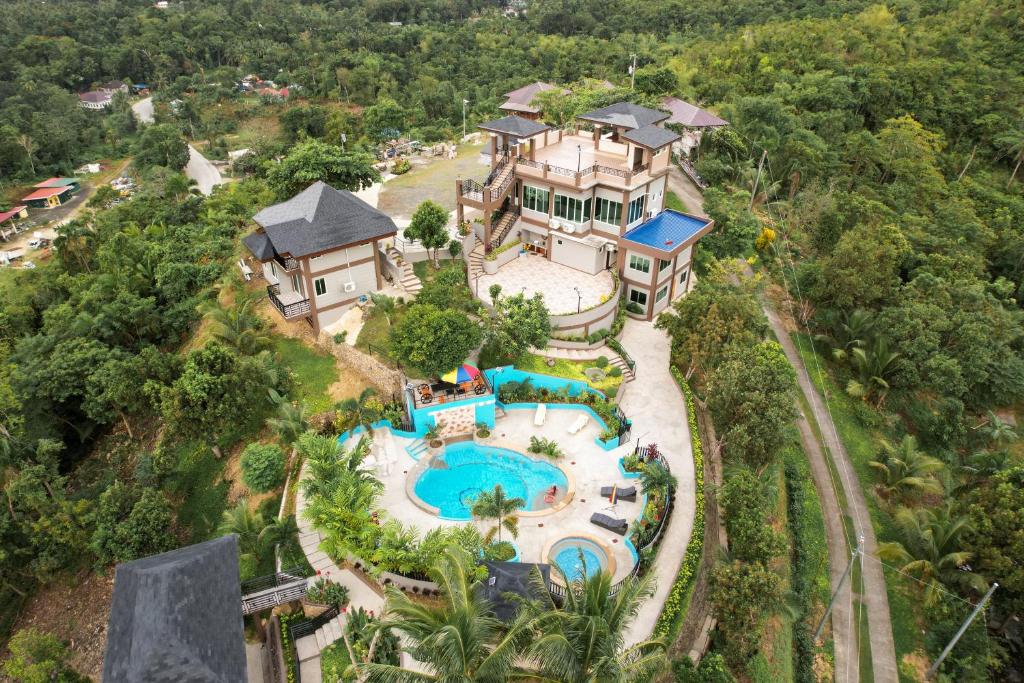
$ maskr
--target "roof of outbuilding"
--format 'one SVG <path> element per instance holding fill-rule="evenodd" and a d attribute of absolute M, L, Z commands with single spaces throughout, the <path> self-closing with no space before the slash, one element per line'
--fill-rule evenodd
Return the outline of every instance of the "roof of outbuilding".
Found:
<path fill-rule="evenodd" d="M 549 584 L 551 570 L 550 565 L 514 562 L 485 561 L 484 565 L 488 570 L 488 579 L 482 589 L 483 597 L 491 603 L 492 610 L 499 619 L 508 623 L 514 617 L 519 607 L 519 602 L 509 597 L 510 593 L 525 599 L 537 599 L 543 597 L 537 594 L 537 588 L 532 580 L 535 570 L 539 572 L 545 586 Z"/>
<path fill-rule="evenodd" d="M 48 197 L 58 196 L 72 190 L 71 186 L 60 186 L 58 187 L 51 187 L 38 189 L 22 198 L 22 201 L 29 201 L 50 198 Z"/>
<path fill-rule="evenodd" d="M 237 539 L 231 535 L 117 566 L 109 622 L 103 676 L 104 681 L 130 681 L 202 683 L 245 683 L 247 671 L 242 614 Z"/>
<path fill-rule="evenodd" d="M 248 235 L 243 238 L 243 243 L 257 259 L 263 262 L 271 260 L 274 255 L 273 247 L 265 232 L 261 231 L 257 231 Z"/>
<path fill-rule="evenodd" d="M 112 99 L 110 94 L 98 91 L 88 91 L 90 92 L 80 93 L 79 96 L 82 101 L 97 103 L 108 102 Z"/>
<path fill-rule="evenodd" d="M 506 105 L 510 103 L 529 105 L 537 94 L 548 91 L 558 89 L 558 86 L 543 82 L 534 82 L 504 94 L 507 99 Z M 569 92 L 564 90 L 562 92 Z"/>
<path fill-rule="evenodd" d="M 484 123 L 479 125 L 479 128 L 492 132 L 513 135 L 522 138 L 530 137 L 549 129 L 548 125 L 535 121 L 523 118 L 518 116 L 510 115 L 497 120 Z"/>
<path fill-rule="evenodd" d="M 286 254 L 297 258 L 396 234 L 397 228 L 392 219 L 346 190 L 338 190 L 320 180 L 290 199 L 265 208 L 254 216 L 253 220 L 263 228 L 268 245 L 250 235 L 244 242 L 258 259 L 265 260 L 267 245 L 278 254 Z"/>
<path fill-rule="evenodd" d="M 667 97 L 662 100 L 662 105 L 673 113 L 667 122 L 695 128 L 702 127 L 717 127 L 729 125 L 728 122 L 697 106 L 673 97 Z"/>
<path fill-rule="evenodd" d="M 578 118 L 614 126 L 634 129 L 657 123 L 668 119 L 670 115 L 663 112 L 627 102 L 619 102 L 597 110 L 582 114 Z"/>
<path fill-rule="evenodd" d="M 648 125 L 640 128 L 627 131 L 620 136 L 621 138 L 647 148 L 656 149 L 666 146 L 679 139 L 681 136 L 673 131 L 654 125 Z"/>
<path fill-rule="evenodd" d="M 56 177 L 52 177 L 34 185 L 35 188 L 51 188 L 69 186 L 78 182 L 78 178 Z"/>
<path fill-rule="evenodd" d="M 19 214 L 28 207 L 24 205 L 22 205 L 12 207 L 10 210 L 4 212 L 0 212 L 0 224 L 15 216 Z"/>

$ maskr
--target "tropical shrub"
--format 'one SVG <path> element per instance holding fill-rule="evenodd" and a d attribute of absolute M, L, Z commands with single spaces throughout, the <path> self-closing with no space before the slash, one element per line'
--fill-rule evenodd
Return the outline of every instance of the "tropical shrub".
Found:
<path fill-rule="evenodd" d="M 349 604 L 349 590 L 347 586 L 322 577 L 316 580 L 306 593 L 306 598 L 309 602 L 317 604 L 340 608 Z"/>
<path fill-rule="evenodd" d="M 244 449 L 241 459 L 242 479 L 251 490 L 261 493 L 272 490 L 283 484 L 285 476 L 285 458 L 282 449 L 274 444 L 264 444 L 256 442 L 250 444 Z"/>

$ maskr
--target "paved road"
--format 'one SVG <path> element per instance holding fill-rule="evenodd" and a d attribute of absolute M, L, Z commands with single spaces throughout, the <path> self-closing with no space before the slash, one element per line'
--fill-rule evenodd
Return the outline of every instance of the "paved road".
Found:
<path fill-rule="evenodd" d="M 873 680 L 879 683 L 896 683 L 898 677 L 892 627 L 885 580 L 880 564 L 875 558 L 877 543 L 860 483 L 822 397 L 812 382 L 802 359 L 776 313 L 766 302 L 762 301 L 762 308 L 789 361 L 796 370 L 800 388 L 805 396 L 820 430 L 825 447 L 831 454 L 847 502 L 855 533 L 863 536 L 866 558 L 862 561 L 863 589 L 862 600 L 866 608 L 872 664 Z M 834 528 L 839 510 L 824 458 L 816 438 L 811 438 L 808 450 L 813 476 L 823 507 L 829 544 L 831 577 L 834 591 L 840 574 L 850 556 L 841 548 L 835 538 L 838 530 Z M 848 590 L 837 603 L 832 620 L 836 654 L 836 681 L 858 681 L 857 650 L 851 628 L 853 620 L 851 599 Z M 800 420 L 801 438 L 805 438 L 806 420 Z M 840 652 L 849 655 L 844 666 L 840 667 Z M 836 552 L 843 552 L 837 559 Z"/>
<path fill-rule="evenodd" d="M 154 109 L 151 96 L 132 104 L 132 109 L 137 119 L 142 123 L 150 124 L 154 122 Z"/>
<path fill-rule="evenodd" d="M 186 176 L 195 181 L 198 188 L 202 194 L 209 195 L 215 186 L 224 182 L 219 170 L 197 150 L 189 144 L 190 157 L 185 169 Z M 141 123 L 150 124 L 154 122 L 154 109 L 151 96 L 132 104 L 132 109 L 136 117 Z"/>
<path fill-rule="evenodd" d="M 668 189 L 678 196 L 686 206 L 688 212 L 700 215 L 704 215 L 703 206 L 703 197 L 698 187 L 674 164 L 669 164 Z"/>

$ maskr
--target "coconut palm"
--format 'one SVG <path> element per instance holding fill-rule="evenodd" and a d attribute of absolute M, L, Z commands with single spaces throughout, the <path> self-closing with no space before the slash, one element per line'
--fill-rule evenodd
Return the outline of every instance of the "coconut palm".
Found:
<path fill-rule="evenodd" d="M 275 414 L 266 420 L 267 425 L 278 437 L 283 443 L 291 448 L 288 462 L 290 467 L 297 453 L 297 443 L 300 436 L 309 429 L 309 425 L 304 406 L 301 402 L 290 402 L 274 389 L 269 389 L 269 395 L 272 403 L 276 405 L 277 409 Z"/>
<path fill-rule="evenodd" d="M 654 586 L 652 573 L 640 579 L 628 579 L 612 594 L 613 578 L 611 573 L 602 571 L 571 583 L 561 608 L 549 598 L 545 602 L 532 605 L 531 634 L 534 638 L 527 652 L 527 659 L 536 665 L 536 680 L 578 683 L 597 681 L 618 683 L 645 681 L 664 664 L 664 643 L 658 640 L 646 640 L 627 647 L 625 641 L 626 631 L 637 615 L 641 604 L 653 594 Z M 547 590 L 537 594 L 547 595 Z"/>
<path fill-rule="evenodd" d="M 847 359 L 854 348 L 861 348 L 866 346 L 875 329 L 875 320 L 871 312 L 861 309 L 857 309 L 847 314 L 843 312 L 831 311 L 823 316 L 822 322 L 829 332 L 825 334 L 816 335 L 815 340 L 831 346 L 834 359 L 841 362 Z"/>
<path fill-rule="evenodd" d="M 221 521 L 217 528 L 217 535 L 235 534 L 238 538 L 239 554 L 242 565 L 251 572 L 259 568 L 273 551 L 276 544 L 286 539 L 289 535 L 299 533 L 293 516 L 282 520 L 272 520 L 268 522 L 260 512 L 250 509 L 246 498 L 242 498 L 232 507 L 224 511 Z"/>
<path fill-rule="evenodd" d="M 969 518 L 953 514 L 951 502 L 938 510 L 901 508 L 894 517 L 903 540 L 896 542 L 879 543 L 877 554 L 884 561 L 895 563 L 900 570 L 917 578 L 925 587 L 925 603 L 933 606 L 939 597 L 944 584 L 970 587 L 980 591 L 986 588 L 983 578 L 968 570 L 965 565 L 972 556 L 971 552 L 964 549 L 964 535 L 970 531 Z"/>
<path fill-rule="evenodd" d="M 855 397 L 867 399 L 877 395 L 876 405 L 881 406 L 890 387 L 889 381 L 895 370 L 895 362 L 901 354 L 890 350 L 888 340 L 882 336 L 876 336 L 870 346 L 857 347 L 851 348 L 850 355 L 853 368 L 857 375 L 857 379 L 849 381 L 846 392 Z"/>
<path fill-rule="evenodd" d="M 225 308 L 215 305 L 209 308 L 209 317 L 213 326 L 213 336 L 245 355 L 254 355 L 271 347 L 271 339 L 264 331 L 263 321 L 253 311 L 253 299 L 240 296 L 231 307 Z"/>
<path fill-rule="evenodd" d="M 482 491 L 473 503 L 471 510 L 473 517 L 481 519 L 493 519 L 497 521 L 496 525 L 485 534 L 485 541 L 490 542 L 496 534 L 499 544 L 502 540 L 502 529 L 507 530 L 515 539 L 518 535 L 518 517 L 515 513 L 526 505 L 526 500 L 518 497 L 508 498 L 501 484 L 497 484 L 492 491 Z"/>
<path fill-rule="evenodd" d="M 348 431 L 361 426 L 365 428 L 367 432 L 372 432 L 372 425 L 380 416 L 379 409 L 380 401 L 374 400 L 377 395 L 377 390 L 371 387 L 367 387 L 360 393 L 358 397 L 345 399 L 337 404 L 336 408 L 340 412 L 338 426 L 343 431 Z"/>
<path fill-rule="evenodd" d="M 1010 156 L 1015 165 L 1007 183 L 1007 189 L 1012 184 L 1024 160 L 1024 128 L 1007 132 L 997 138 L 996 143 L 1004 152 Z"/>
<path fill-rule="evenodd" d="M 431 571 L 431 577 L 441 586 L 442 598 L 439 603 L 425 603 L 411 598 L 394 588 L 388 590 L 386 617 L 381 626 L 402 632 L 408 652 L 425 666 L 426 671 L 402 668 L 394 665 L 375 663 L 357 665 L 357 669 L 370 683 L 387 683 L 425 681 L 503 683 L 512 677 L 517 656 L 521 651 L 526 632 L 519 621 L 508 627 L 493 615 L 490 604 L 481 596 L 480 583 L 475 577 L 475 565 L 471 556 L 463 550 L 452 547 L 441 557 Z"/>
<path fill-rule="evenodd" d="M 374 305 L 374 310 L 378 312 L 384 316 L 389 326 L 391 326 L 397 306 L 397 300 L 393 297 L 384 294 L 376 293 L 371 293 L 370 298 Z"/>
<path fill-rule="evenodd" d="M 1005 447 L 1019 438 L 1014 425 L 1004 420 L 991 410 L 989 410 L 983 427 L 983 432 L 994 445 L 998 447 Z"/>
<path fill-rule="evenodd" d="M 896 496 L 902 499 L 912 494 L 923 493 L 940 493 L 942 489 L 941 484 L 933 477 L 946 467 L 941 461 L 924 453 L 918 449 L 916 438 L 908 434 L 896 447 L 887 442 L 883 443 L 882 449 L 877 460 L 870 461 L 869 465 L 879 474 L 880 481 L 879 486 L 887 496 Z"/>

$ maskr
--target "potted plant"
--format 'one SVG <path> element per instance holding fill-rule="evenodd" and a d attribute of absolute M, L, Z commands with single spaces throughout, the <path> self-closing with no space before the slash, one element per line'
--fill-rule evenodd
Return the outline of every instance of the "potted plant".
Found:
<path fill-rule="evenodd" d="M 304 611 L 307 617 L 315 617 L 333 607 L 341 608 L 347 605 L 349 601 L 349 588 L 321 576 L 314 583 L 307 591 L 302 601 Z"/>
<path fill-rule="evenodd" d="M 429 448 L 436 450 L 442 448 L 444 444 L 443 440 L 440 435 L 441 423 L 435 423 L 434 425 L 427 429 L 424 435 L 424 439 L 427 441 Z"/>
<path fill-rule="evenodd" d="M 491 428 L 484 422 L 477 422 L 475 426 L 475 432 L 474 437 L 476 442 L 483 442 L 489 439 L 491 435 Z"/>

